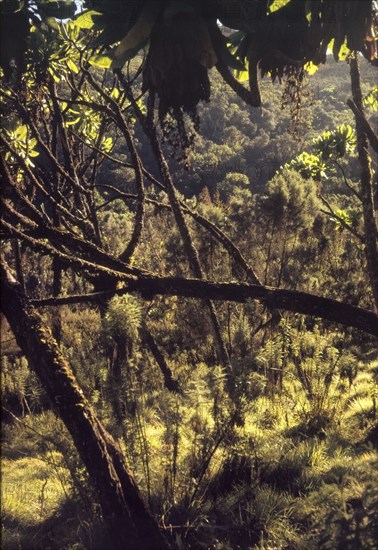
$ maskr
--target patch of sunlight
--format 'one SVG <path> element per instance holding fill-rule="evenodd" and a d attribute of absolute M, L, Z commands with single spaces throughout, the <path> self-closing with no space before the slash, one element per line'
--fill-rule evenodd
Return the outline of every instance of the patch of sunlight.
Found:
<path fill-rule="evenodd" d="M 347 415 L 347 417 L 356 415 L 360 415 L 364 416 L 368 418 L 373 418 L 376 414 L 376 408 L 377 406 L 375 397 L 376 396 L 372 395 L 370 396 L 356 397 L 349 405 Z"/>
<path fill-rule="evenodd" d="M 285 6 L 289 1 L 290 0 L 274 0 L 272 4 L 270 6 L 269 10 L 271 13 Z"/>
<path fill-rule="evenodd" d="M 3 458 L 2 463 L 2 479 L 1 490 L 2 512 L 3 518 L 11 519 L 26 526 L 35 524 L 49 517 L 64 501 L 69 491 L 70 483 L 69 471 L 61 466 L 61 455 L 55 452 L 51 452 L 38 458 L 27 457 L 14 460 Z"/>

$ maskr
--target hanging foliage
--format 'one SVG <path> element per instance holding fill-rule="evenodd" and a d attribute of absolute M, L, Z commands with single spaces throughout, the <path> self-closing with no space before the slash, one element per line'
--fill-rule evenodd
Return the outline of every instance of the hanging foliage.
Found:
<path fill-rule="evenodd" d="M 41 58 L 41 46 L 36 41 L 37 35 L 51 58 L 51 33 L 62 33 L 62 20 L 71 18 L 76 30 L 76 45 L 85 37 L 87 48 L 94 49 L 89 63 L 98 67 L 120 70 L 143 49 L 146 56 L 142 68 L 142 92 L 157 98 L 159 118 L 165 139 L 173 148 L 173 156 L 188 168 L 190 148 L 199 125 L 197 106 L 200 101 L 209 101 L 211 94 L 209 70 L 215 66 L 228 86 L 250 106 L 259 107 L 262 103 L 259 80 L 267 75 L 274 81 L 285 82 L 281 106 L 290 108 L 289 132 L 298 136 L 302 121 L 301 113 L 308 98 L 303 84 L 305 73 L 312 74 L 319 64 L 326 62 L 327 51 L 331 49 L 336 60 L 347 58 L 351 51 L 359 51 L 373 64 L 377 65 L 377 3 L 371 0 L 216 0 L 209 2 L 194 0 L 124 0 L 82 0 L 83 11 L 75 17 L 76 3 L 72 0 L 36 0 L 25 3 L 21 0 L 1 0 L 3 34 L 1 62 L 5 78 L 17 82 L 31 60 Z M 56 63 L 73 61 L 64 57 L 64 52 L 58 52 Z M 247 75 L 249 90 L 237 77 L 238 73 Z"/>

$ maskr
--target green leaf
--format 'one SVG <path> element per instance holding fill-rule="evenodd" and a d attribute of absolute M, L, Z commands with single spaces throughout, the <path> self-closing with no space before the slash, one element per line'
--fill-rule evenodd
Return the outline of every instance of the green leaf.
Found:
<path fill-rule="evenodd" d="M 317 138 L 313 140 L 313 143 L 317 152 L 321 154 L 322 158 L 325 160 L 333 158 L 342 158 L 348 153 L 352 153 L 354 149 L 356 141 L 356 137 L 353 128 L 349 125 L 342 124 L 332 131 L 327 131 Z"/>
<path fill-rule="evenodd" d="M 344 224 L 348 226 L 352 226 L 352 221 L 349 213 L 345 210 L 343 210 L 339 209 L 335 211 L 335 217 L 331 214 L 329 219 L 335 223 L 336 230 L 342 230 L 344 227 L 343 223 Z"/>
<path fill-rule="evenodd" d="M 344 60 L 349 56 L 350 52 L 349 48 L 348 48 L 345 40 L 343 44 L 341 44 L 339 48 L 335 47 L 335 39 L 332 39 L 328 44 L 328 48 L 327 49 L 328 53 L 332 52 L 336 60 Z"/>
<path fill-rule="evenodd" d="M 60 31 L 60 26 L 56 19 L 53 17 L 45 17 L 43 20 L 43 22 L 51 28 L 55 30 Z"/>
<path fill-rule="evenodd" d="M 290 0 L 270 0 L 269 5 L 269 9 L 270 13 L 274 12 L 288 4 Z"/>
<path fill-rule="evenodd" d="M 100 13 L 93 10 L 90 10 L 85 12 L 78 15 L 73 21 L 73 23 L 77 26 L 82 29 L 92 29 L 95 24 L 95 18 L 101 15 Z"/>
<path fill-rule="evenodd" d="M 363 99 L 363 102 L 366 107 L 370 108 L 374 112 L 378 111 L 378 87 L 374 87 Z"/>
<path fill-rule="evenodd" d="M 17 127 L 14 133 L 16 139 L 22 141 L 26 140 L 27 136 L 27 126 L 25 125 L 21 125 Z"/>
<path fill-rule="evenodd" d="M 112 58 L 107 55 L 103 54 L 97 54 L 99 55 L 94 55 L 90 57 L 89 62 L 92 66 L 95 66 L 103 68 L 108 68 L 112 67 L 112 62 L 113 62 Z"/>
<path fill-rule="evenodd" d="M 135 51 L 136 47 L 140 49 L 140 44 L 145 43 L 149 37 L 160 9 L 160 2 L 152 1 L 148 1 L 145 5 L 140 16 L 132 28 L 128 32 L 116 49 L 114 53 L 114 60 L 124 59 L 130 51 Z"/>
<path fill-rule="evenodd" d="M 79 69 L 75 63 L 70 59 L 67 59 L 67 65 L 72 72 L 76 74 L 80 73 L 79 72 Z"/>
<path fill-rule="evenodd" d="M 66 24 L 62 25 L 62 30 L 64 34 L 65 32 L 66 38 L 67 38 L 75 42 L 79 40 L 80 30 L 72 21 L 68 21 Z"/>
<path fill-rule="evenodd" d="M 117 100 L 119 98 L 120 94 L 120 92 L 118 88 L 115 88 L 111 91 L 110 96 L 111 98 L 115 100 Z"/>
<path fill-rule="evenodd" d="M 284 168 L 292 168 L 301 174 L 303 177 L 307 179 L 311 177 L 317 180 L 326 177 L 325 171 L 326 167 L 322 159 L 315 155 L 303 152 L 299 155 L 289 163 L 285 164 Z"/>
<path fill-rule="evenodd" d="M 307 74 L 312 75 L 316 73 L 319 68 L 319 67 L 310 61 L 304 65 L 304 69 L 306 70 Z"/>
<path fill-rule="evenodd" d="M 338 58 L 342 60 L 346 60 L 350 54 L 351 52 L 347 45 L 345 41 L 341 46 L 339 51 L 338 54 Z"/>
<path fill-rule="evenodd" d="M 49 67 L 48 71 L 51 75 L 52 76 L 54 81 L 58 83 L 61 82 L 62 78 L 56 72 L 50 68 Z"/>
<path fill-rule="evenodd" d="M 240 71 L 238 70 L 234 70 L 234 75 L 237 80 L 242 83 L 249 81 L 249 76 L 248 67 L 247 70 Z"/>
<path fill-rule="evenodd" d="M 111 152 L 113 145 L 113 141 L 112 137 L 106 137 L 102 139 L 100 146 L 101 150 L 109 153 L 110 152 Z"/>

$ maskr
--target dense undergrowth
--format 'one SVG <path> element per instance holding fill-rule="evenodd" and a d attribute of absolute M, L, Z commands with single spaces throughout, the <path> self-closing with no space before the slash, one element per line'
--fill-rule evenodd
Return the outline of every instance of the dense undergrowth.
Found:
<path fill-rule="evenodd" d="M 280 354 L 285 363 L 285 373 L 279 386 L 263 374 L 267 361 L 276 361 L 277 339 L 269 339 L 243 378 L 238 406 L 232 405 L 225 389 L 225 378 L 220 368 L 197 364 L 175 363 L 175 374 L 184 389 L 183 394 L 172 395 L 157 379 L 154 389 L 151 383 L 156 374 L 148 363 L 138 369 L 137 379 L 132 386 L 133 413 L 126 415 L 113 431 L 119 435 L 130 465 L 153 510 L 178 548 L 240 548 L 335 549 L 376 548 L 378 499 L 377 415 L 376 411 L 378 362 L 376 356 L 368 353 L 356 355 L 333 347 L 319 330 L 302 333 L 302 338 L 317 345 L 316 355 L 308 351 L 302 358 L 300 374 L 293 354 Z M 107 535 L 102 532 L 83 471 L 62 424 L 51 411 L 30 412 L 8 424 L 3 431 L 3 548 L 102 548 Z M 36 381 L 25 379 L 25 398 Z"/>

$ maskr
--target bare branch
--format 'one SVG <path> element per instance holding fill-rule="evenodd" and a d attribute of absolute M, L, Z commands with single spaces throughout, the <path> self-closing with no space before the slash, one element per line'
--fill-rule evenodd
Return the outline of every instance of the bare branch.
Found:
<path fill-rule="evenodd" d="M 53 246 L 46 241 L 46 239 L 35 239 L 23 231 L 16 228 L 4 220 L 2 220 L 1 224 L 7 231 L 7 235 L 18 238 L 27 243 L 36 250 L 54 257 L 58 257 L 65 266 L 81 273 L 82 274 L 87 272 L 93 276 L 98 275 L 105 275 L 114 280 L 127 281 L 134 277 L 135 268 L 124 265 L 124 270 L 120 271 L 98 264 L 92 262 L 66 253 Z"/>

